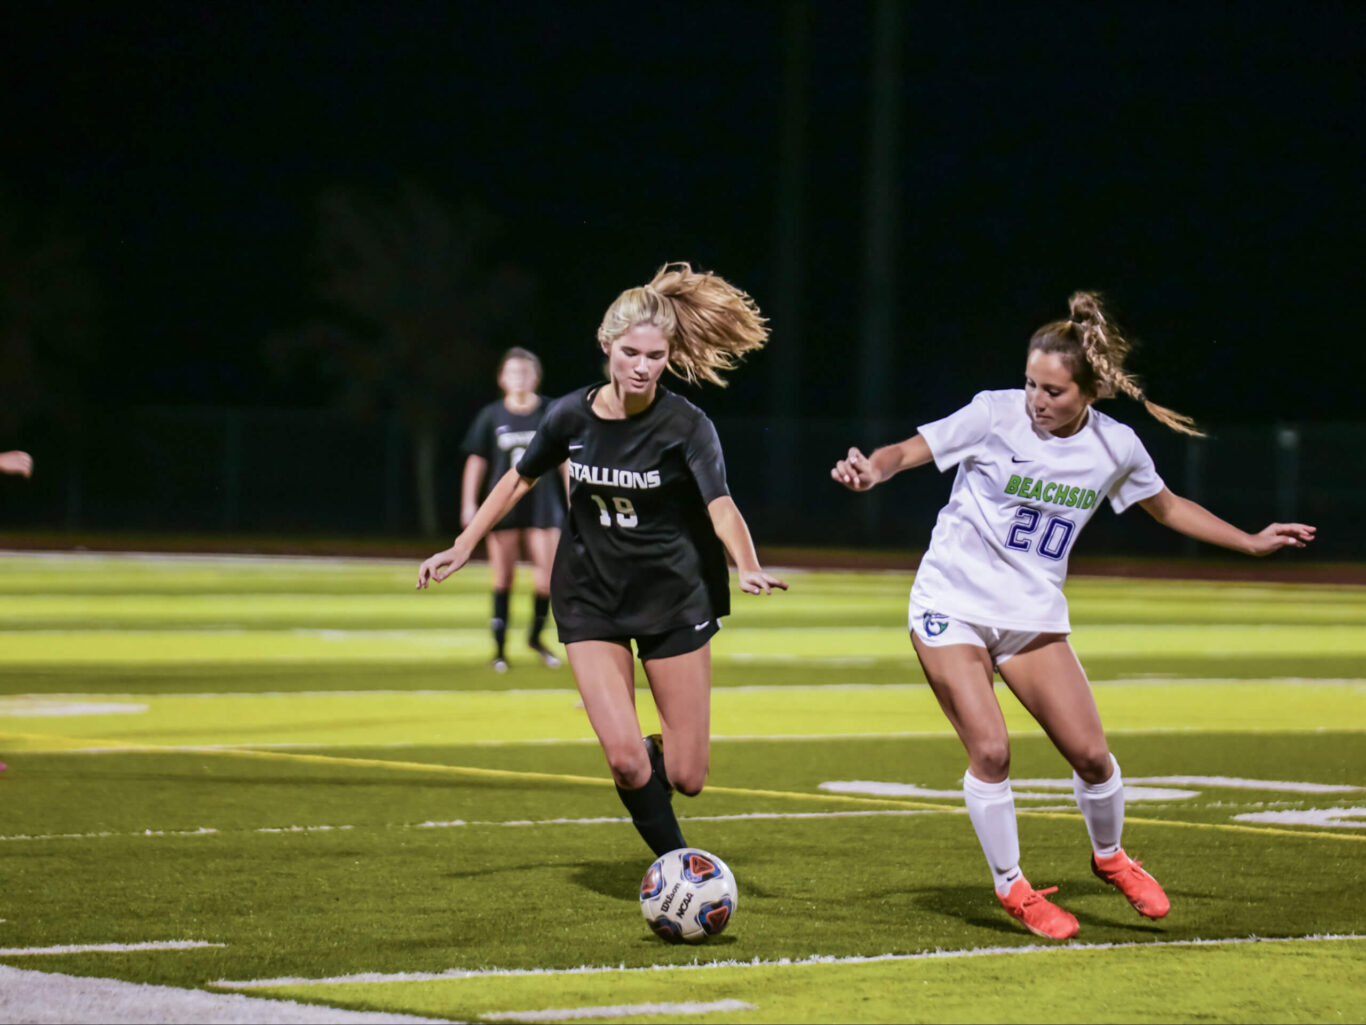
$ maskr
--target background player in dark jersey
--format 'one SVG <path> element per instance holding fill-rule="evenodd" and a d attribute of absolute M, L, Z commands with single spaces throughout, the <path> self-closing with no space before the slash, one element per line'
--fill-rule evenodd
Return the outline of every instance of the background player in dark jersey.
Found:
<path fill-rule="evenodd" d="M 517 561 L 524 542 L 533 570 L 533 614 L 527 643 L 547 667 L 559 667 L 559 659 L 542 644 L 541 634 L 549 609 L 551 567 L 560 533 L 564 499 L 562 482 L 554 481 L 533 490 L 529 498 L 508 512 L 489 532 L 486 543 L 492 579 L 493 609 L 491 623 L 496 652 L 491 664 L 497 672 L 507 672 L 505 645 L 509 616 L 509 601 Z M 467 454 L 462 479 L 461 527 L 467 527 L 475 516 L 485 481 L 496 482 L 517 464 L 544 417 L 546 404 L 537 391 L 541 378 L 540 360 L 528 350 L 516 346 L 506 352 L 500 362 L 497 380 L 504 397 L 481 408 L 466 434 L 461 447 Z"/>
<path fill-rule="evenodd" d="M 669 800 L 673 788 L 694 796 L 704 787 L 709 757 L 710 640 L 729 611 L 728 551 L 737 566 L 741 591 L 760 595 L 788 585 L 763 571 L 745 521 L 727 490 L 722 452 L 712 422 L 693 403 L 659 385 L 665 368 L 686 380 L 724 384 L 720 374 L 768 340 L 764 319 L 749 296 L 718 276 L 679 263 L 663 266 L 648 285 L 623 292 L 607 311 L 596 337 L 608 360 L 608 383 L 586 387 L 554 401 L 517 468 L 505 474 L 451 547 L 430 557 L 420 567 L 417 588 L 442 580 L 465 565 L 478 542 L 543 474 L 569 459 L 570 505 L 566 531 L 556 555 L 551 588 L 553 612 L 587 713 L 601 743 L 620 796 L 642 837 L 657 855 L 686 845 Z M 661 718 L 662 734 L 642 739 L 634 698 L 633 639 Z"/>

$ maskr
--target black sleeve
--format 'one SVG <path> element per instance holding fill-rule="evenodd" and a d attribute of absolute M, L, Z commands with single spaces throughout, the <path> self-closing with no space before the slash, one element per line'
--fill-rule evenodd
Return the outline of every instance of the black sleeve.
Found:
<path fill-rule="evenodd" d="M 558 466 L 568 457 L 568 407 L 563 400 L 556 400 L 547 409 L 545 415 L 515 469 L 525 478 L 536 479 Z"/>
<path fill-rule="evenodd" d="M 709 504 L 715 499 L 729 494 L 726 478 L 724 459 L 718 435 L 712 422 L 704 414 L 697 418 L 685 447 L 685 458 L 690 471 L 697 483 L 704 503 Z"/>
<path fill-rule="evenodd" d="M 462 451 L 469 455 L 475 455 L 491 462 L 493 458 L 492 450 L 493 444 L 493 405 L 482 407 L 467 431 L 461 444 Z"/>

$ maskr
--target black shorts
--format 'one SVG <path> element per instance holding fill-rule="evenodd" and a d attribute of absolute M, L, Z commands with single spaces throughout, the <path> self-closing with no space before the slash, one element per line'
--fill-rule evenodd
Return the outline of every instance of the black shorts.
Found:
<path fill-rule="evenodd" d="M 493 526 L 492 531 L 516 529 L 541 528 L 558 528 L 562 525 L 564 504 L 563 485 L 557 473 L 544 475 L 505 517 Z"/>
<path fill-rule="evenodd" d="M 591 629 L 571 630 L 557 628 L 560 644 L 567 644 L 579 641 L 598 640 L 618 644 L 630 650 L 631 642 L 635 640 L 637 657 L 642 661 L 672 657 L 689 653 L 701 649 L 721 629 L 721 620 L 716 618 L 694 626 L 685 626 L 661 633 L 634 636 L 606 635 L 600 630 Z"/>

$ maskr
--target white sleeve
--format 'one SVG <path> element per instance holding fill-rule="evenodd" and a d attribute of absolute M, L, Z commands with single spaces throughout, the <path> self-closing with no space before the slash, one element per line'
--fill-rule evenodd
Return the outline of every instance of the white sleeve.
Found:
<path fill-rule="evenodd" d="M 942 473 L 980 451 L 982 444 L 991 436 L 992 412 L 989 396 L 986 392 L 979 392 L 970 403 L 945 418 L 919 426 L 918 431 L 928 444 L 936 466 Z"/>
<path fill-rule="evenodd" d="M 1136 433 L 1133 437 L 1133 445 L 1125 472 L 1118 477 L 1109 494 L 1109 501 L 1115 513 L 1121 513 L 1135 503 L 1151 497 L 1163 490 L 1165 484 L 1157 472 L 1154 462 Z"/>

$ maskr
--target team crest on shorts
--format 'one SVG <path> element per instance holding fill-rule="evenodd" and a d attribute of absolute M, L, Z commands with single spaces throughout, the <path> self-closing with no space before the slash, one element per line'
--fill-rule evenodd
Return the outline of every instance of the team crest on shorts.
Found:
<path fill-rule="evenodd" d="M 930 611 L 924 613 L 922 617 L 923 628 L 927 636 L 934 637 L 943 633 L 948 627 L 950 620 L 946 615 Z"/>

